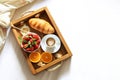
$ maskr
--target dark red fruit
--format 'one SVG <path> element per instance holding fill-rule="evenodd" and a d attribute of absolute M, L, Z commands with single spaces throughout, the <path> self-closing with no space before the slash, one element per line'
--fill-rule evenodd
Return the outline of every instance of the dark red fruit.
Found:
<path fill-rule="evenodd" d="M 37 41 L 39 38 L 39 36 L 37 35 L 33 35 L 33 39 L 34 37 Z"/>
<path fill-rule="evenodd" d="M 37 42 L 38 45 L 40 42 L 40 40 L 35 41 Z"/>
<path fill-rule="evenodd" d="M 31 48 L 28 48 L 25 50 L 30 51 L 31 51 Z"/>
<path fill-rule="evenodd" d="M 34 48 L 36 49 L 40 46 L 37 45 L 35 45 Z"/>
<path fill-rule="evenodd" d="M 28 34 L 28 36 L 33 36 L 33 34 Z"/>
<path fill-rule="evenodd" d="M 30 37 L 28 36 L 26 36 L 23 38 L 23 42 L 25 39 L 26 41 L 30 40 Z"/>
<path fill-rule="evenodd" d="M 24 44 L 23 47 L 23 48 L 27 48 L 28 46 L 28 44 Z"/>
<path fill-rule="evenodd" d="M 33 40 L 31 39 L 28 41 L 33 42 Z"/>

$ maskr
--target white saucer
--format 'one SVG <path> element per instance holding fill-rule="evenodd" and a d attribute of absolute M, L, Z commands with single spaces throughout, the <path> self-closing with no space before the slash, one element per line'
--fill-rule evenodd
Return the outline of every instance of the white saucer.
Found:
<path fill-rule="evenodd" d="M 42 40 L 41 40 L 41 47 L 43 49 L 43 51 L 45 51 L 45 52 L 56 53 L 60 48 L 61 47 L 61 42 L 60 42 L 60 39 L 58 38 L 59 37 L 53 34 L 49 34 L 44 36 L 44 37 L 42 38 Z M 48 38 L 53 38 L 55 40 L 55 43 L 53 48 L 49 48 L 49 46 L 46 44 L 46 42 Z M 49 49 L 48 48 L 49 48 Z"/>

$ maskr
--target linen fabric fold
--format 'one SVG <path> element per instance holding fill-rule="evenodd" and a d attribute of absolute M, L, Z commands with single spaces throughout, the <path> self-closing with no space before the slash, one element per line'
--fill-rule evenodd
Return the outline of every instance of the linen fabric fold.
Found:
<path fill-rule="evenodd" d="M 10 21 L 13 15 L 13 13 L 16 9 L 21 7 L 34 1 L 32 0 L 3 0 L 1 1 L 0 2 L 0 27 L 7 28 L 9 27 Z"/>
<path fill-rule="evenodd" d="M 14 14 L 15 10 L 21 7 L 26 5 L 27 4 L 28 4 L 34 1 L 35 0 L 0 0 L 0 51 L 1 51 L 5 43 L 7 37 L 10 30 L 10 22 Z"/>

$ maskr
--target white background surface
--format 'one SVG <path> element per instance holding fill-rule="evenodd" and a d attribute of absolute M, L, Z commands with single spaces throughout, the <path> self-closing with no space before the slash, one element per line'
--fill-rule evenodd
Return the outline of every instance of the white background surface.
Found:
<path fill-rule="evenodd" d="M 32 75 L 32 74 L 22 53 L 14 37 L 12 32 L 10 32 L 10 33 L 5 46 L 3 50 L 0 54 L 0 80 L 72 80 L 76 79 L 81 80 L 120 80 L 120 1 L 118 0 L 35 0 L 35 2 L 20 9 L 16 11 L 15 17 L 19 17 L 21 13 L 25 11 L 32 10 L 36 10 L 42 7 L 47 6 L 50 12 L 61 32 L 73 54 L 72 58 L 65 61 L 61 68 L 55 71 L 51 72 L 44 71 L 36 75 Z"/>

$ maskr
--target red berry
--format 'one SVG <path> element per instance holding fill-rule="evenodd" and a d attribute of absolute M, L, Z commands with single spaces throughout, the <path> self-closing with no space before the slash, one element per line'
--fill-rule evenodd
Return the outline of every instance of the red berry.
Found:
<path fill-rule="evenodd" d="M 28 47 L 28 44 L 24 44 L 23 47 L 24 49 Z"/>
<path fill-rule="evenodd" d="M 31 39 L 28 41 L 33 42 L 33 40 Z"/>
<path fill-rule="evenodd" d="M 31 48 L 28 48 L 25 50 L 30 51 L 31 51 Z"/>
<path fill-rule="evenodd" d="M 37 42 L 38 45 L 40 42 L 40 40 L 35 41 Z"/>
<path fill-rule="evenodd" d="M 31 51 L 34 51 L 34 47 L 31 47 Z"/>
<path fill-rule="evenodd" d="M 37 45 L 35 45 L 34 48 L 36 49 L 40 46 Z"/>
<path fill-rule="evenodd" d="M 30 40 L 30 37 L 26 36 L 22 39 L 24 40 L 28 40 L 26 41 Z"/>
<path fill-rule="evenodd" d="M 34 35 L 30 33 L 29 35 L 28 33 L 28 36 L 32 36 Z"/>
<path fill-rule="evenodd" d="M 33 35 L 33 39 L 34 37 L 37 41 L 39 38 L 39 36 L 37 35 Z"/>

